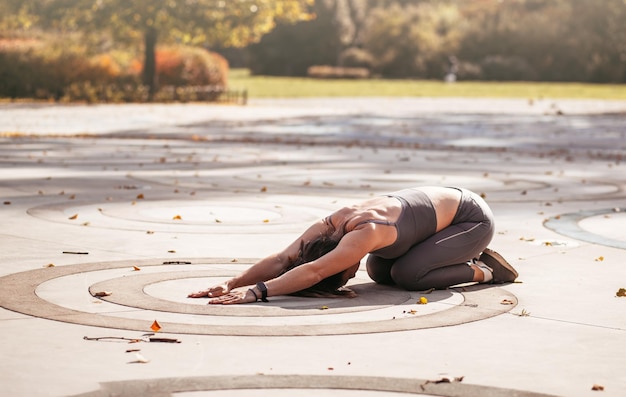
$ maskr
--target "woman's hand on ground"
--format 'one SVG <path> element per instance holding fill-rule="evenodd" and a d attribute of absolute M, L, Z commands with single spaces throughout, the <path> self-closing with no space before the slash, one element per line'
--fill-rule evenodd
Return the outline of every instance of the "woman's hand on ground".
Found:
<path fill-rule="evenodd" d="M 231 304 L 252 303 L 258 300 L 250 290 L 235 290 L 223 295 L 209 301 L 209 304 L 222 304 L 226 305 Z"/>
<path fill-rule="evenodd" d="M 205 297 L 210 298 L 215 298 L 230 293 L 230 290 L 227 284 L 221 284 L 223 285 L 218 285 L 210 288 L 206 290 L 200 291 L 193 293 L 191 293 L 187 296 L 190 298 L 201 298 Z"/>

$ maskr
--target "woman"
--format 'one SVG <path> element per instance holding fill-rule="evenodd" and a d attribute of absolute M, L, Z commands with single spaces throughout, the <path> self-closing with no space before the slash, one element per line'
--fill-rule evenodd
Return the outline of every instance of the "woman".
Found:
<path fill-rule="evenodd" d="M 268 296 L 292 294 L 315 295 L 327 293 L 341 294 L 340 288 L 355 275 L 362 258 L 369 254 L 366 265 L 369 276 L 377 283 L 396 285 L 408 290 L 443 289 L 453 285 L 470 282 L 487 283 L 513 282 L 518 274 L 499 254 L 486 248 L 494 234 L 493 214 L 485 202 L 479 195 L 463 188 L 447 187 L 420 187 L 400 191 L 374 198 L 353 206 L 342 208 L 311 226 L 296 240 L 281 252 L 266 257 L 239 275 L 218 286 L 190 294 L 191 298 L 210 297 L 210 304 L 228 304 L 266 301 Z"/>

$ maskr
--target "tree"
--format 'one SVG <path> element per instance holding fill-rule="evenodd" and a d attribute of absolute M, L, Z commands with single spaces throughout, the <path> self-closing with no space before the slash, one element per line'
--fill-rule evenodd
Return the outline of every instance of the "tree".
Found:
<path fill-rule="evenodd" d="M 84 32 L 88 34 L 96 30 L 99 34 L 106 32 L 117 40 L 143 41 L 144 55 L 143 81 L 150 87 L 150 94 L 153 95 L 157 87 L 155 65 L 155 49 L 158 41 L 176 41 L 186 44 L 216 45 L 241 47 L 259 40 L 265 34 L 273 29 L 277 21 L 287 21 L 291 22 L 311 18 L 309 8 L 315 0 L 126 0 L 22 0 L 21 12 L 25 10 L 35 16 L 39 25 L 47 29 Z"/>

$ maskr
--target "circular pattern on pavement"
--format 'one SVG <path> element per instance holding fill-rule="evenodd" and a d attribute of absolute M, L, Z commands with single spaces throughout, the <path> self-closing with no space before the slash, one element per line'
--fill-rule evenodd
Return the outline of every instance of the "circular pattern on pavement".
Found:
<path fill-rule="evenodd" d="M 233 260 L 214 258 L 194 258 L 170 262 L 162 260 L 148 260 L 90 263 L 38 269 L 10 275 L 0 278 L 0 305 L 7 309 L 37 317 L 77 324 L 148 332 L 154 320 L 159 320 L 162 332 L 176 334 L 271 336 L 360 334 L 412 330 L 455 325 L 485 319 L 510 311 L 517 303 L 515 296 L 503 289 L 492 286 L 478 285 L 433 292 L 427 295 L 374 284 L 360 271 L 348 286 L 358 293 L 356 299 L 319 299 L 291 297 L 273 297 L 270 302 L 241 305 L 206 305 L 207 300 L 186 298 L 187 294 L 225 280 L 256 261 L 248 259 Z M 106 291 L 112 294 L 99 299 L 92 296 Z M 422 296 L 427 297 L 429 304 L 417 304 Z"/>
<path fill-rule="evenodd" d="M 323 395 L 367 396 L 388 395 L 414 395 L 452 397 L 457 396 L 476 397 L 480 396 L 501 397 L 515 396 L 520 397 L 551 397 L 546 394 L 471 384 L 454 380 L 442 381 L 431 381 L 423 379 L 414 379 L 390 377 L 297 375 L 241 375 L 237 376 L 216 376 L 138 380 L 101 383 L 100 390 L 73 396 L 77 397 L 120 396 L 152 395 L 156 389 L 159 396 L 188 395 L 187 393 L 245 390 L 249 392 L 255 390 L 263 390 L 265 396 L 269 392 L 277 391 L 278 396 L 296 394 L 302 396 L 312 395 L 319 396 L 322 391 L 329 393 Z M 335 394 L 343 390 L 346 394 Z M 286 394 L 282 391 L 287 390 Z"/>
<path fill-rule="evenodd" d="M 581 211 L 573 213 L 564 214 L 551 218 L 544 222 L 544 226 L 562 235 L 586 242 L 615 248 L 626 249 L 626 236 L 624 233 L 624 227 L 626 224 L 626 213 L 622 210 L 618 208 L 605 209 Z"/>

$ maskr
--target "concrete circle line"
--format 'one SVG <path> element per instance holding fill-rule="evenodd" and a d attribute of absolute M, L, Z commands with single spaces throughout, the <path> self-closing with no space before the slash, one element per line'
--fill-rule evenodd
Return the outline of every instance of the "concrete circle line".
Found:
<path fill-rule="evenodd" d="M 234 325 L 202 324 L 171 322 L 160 322 L 162 333 L 181 334 L 241 336 L 308 336 L 362 334 L 414 330 L 457 325 L 493 317 L 508 312 L 517 305 L 516 296 L 505 290 L 494 286 L 476 285 L 463 288 L 464 303 L 443 311 L 419 316 L 379 321 L 335 324 L 291 325 L 272 326 L 264 325 Z M 63 307 L 49 302 L 39 297 L 36 293 L 37 286 L 50 279 L 81 273 L 137 266 L 142 267 L 163 265 L 169 260 L 143 260 L 90 263 L 38 269 L 9 275 L 0 278 L 0 306 L 16 312 L 41 318 L 82 325 L 145 332 L 149 331 L 153 320 L 149 321 L 140 319 L 117 317 L 113 315 L 84 312 Z M 201 258 L 193 259 L 177 259 L 182 262 L 191 262 L 207 264 L 225 264 L 233 261 L 229 259 Z M 255 263 L 252 259 L 238 259 L 237 263 Z M 502 298 L 514 302 L 514 305 L 501 305 Z"/>
<path fill-rule="evenodd" d="M 153 394 L 154 390 L 159 390 L 158 396 L 171 396 L 176 393 L 230 390 L 281 389 L 297 389 L 370 391 L 385 393 L 403 393 L 409 395 L 424 395 L 448 397 L 460 396 L 471 397 L 480 397 L 484 396 L 497 397 L 555 397 L 546 394 L 464 383 L 459 381 L 439 382 L 422 379 L 385 377 L 355 376 L 291 375 L 260 375 L 214 376 L 178 378 L 167 378 L 110 382 L 102 383 L 99 390 L 77 395 L 70 397 L 94 397 L 115 395 L 120 397 Z"/>
<path fill-rule="evenodd" d="M 225 311 L 226 306 L 218 305 L 203 305 L 184 303 L 166 300 L 151 296 L 144 291 L 147 286 L 166 281 L 194 278 L 233 276 L 236 272 L 221 270 L 215 270 L 149 273 L 111 279 L 93 284 L 88 288 L 92 296 L 101 291 L 115 291 L 112 295 L 99 298 L 111 303 L 142 309 L 174 313 L 239 317 L 245 317 L 323 315 L 334 313 L 344 313 L 368 310 L 398 305 L 411 300 L 411 294 L 393 287 L 379 285 L 374 283 L 349 285 L 357 294 L 356 298 L 335 300 L 332 306 L 323 311 L 319 309 L 320 305 L 312 302 L 320 299 L 300 298 L 308 301 L 308 304 L 285 308 L 275 305 L 273 300 L 266 304 L 240 305 L 234 310 Z M 374 297 L 376 302 L 371 302 Z"/>
<path fill-rule="evenodd" d="M 605 237 L 586 231 L 579 226 L 579 222 L 586 218 L 601 215 L 614 214 L 616 210 L 612 209 L 605 209 L 582 211 L 560 215 L 560 216 L 551 218 L 544 222 L 545 227 L 558 233 L 565 236 L 595 244 L 622 249 L 626 249 L 626 242 Z"/>

